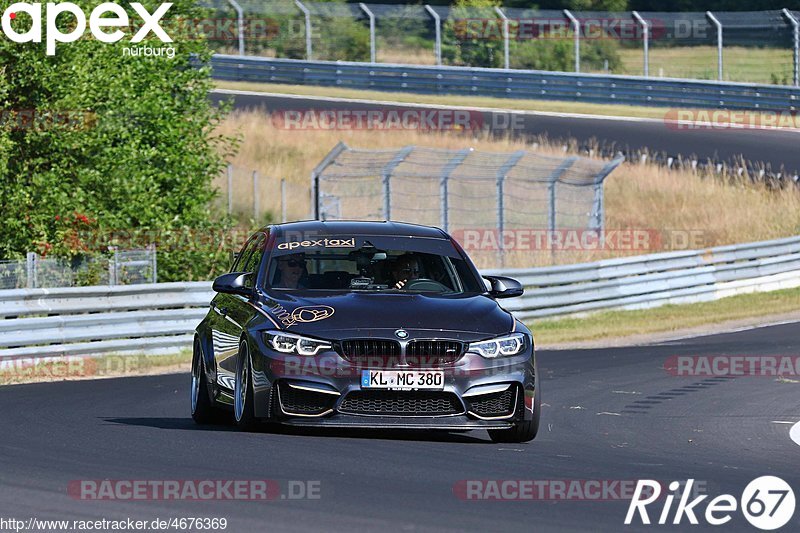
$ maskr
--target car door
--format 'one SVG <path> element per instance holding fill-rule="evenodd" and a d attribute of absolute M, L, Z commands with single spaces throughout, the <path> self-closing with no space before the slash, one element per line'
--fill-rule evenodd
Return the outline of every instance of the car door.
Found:
<path fill-rule="evenodd" d="M 215 323 L 217 327 L 212 330 L 215 354 L 218 366 L 217 382 L 226 388 L 233 389 L 239 343 L 243 329 L 249 321 L 254 312 L 254 308 L 249 304 L 249 297 L 235 294 L 218 294 L 211 303 L 216 315 Z M 252 236 L 232 268 L 233 272 L 252 273 L 244 285 L 252 290 L 255 284 L 256 272 L 263 256 L 266 240 L 266 233 L 260 232 Z"/>

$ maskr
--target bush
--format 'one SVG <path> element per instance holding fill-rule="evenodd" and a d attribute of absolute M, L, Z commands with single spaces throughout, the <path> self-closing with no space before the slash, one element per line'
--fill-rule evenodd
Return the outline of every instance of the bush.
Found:
<path fill-rule="evenodd" d="M 514 41 L 510 42 L 510 68 L 556 71 L 573 71 L 575 67 L 574 62 L 574 39 L 560 36 L 556 38 L 541 38 L 532 40 Z M 607 60 L 609 72 L 619 72 L 622 68 L 622 62 L 619 53 L 619 43 L 610 39 L 582 40 L 580 46 L 581 70 L 602 70 Z"/>
<path fill-rule="evenodd" d="M 211 182 L 223 169 L 223 157 L 231 148 L 231 139 L 215 136 L 213 132 L 224 112 L 210 105 L 207 95 L 211 85 L 208 68 L 196 68 L 191 59 L 193 53 L 201 62 L 210 59 L 205 41 L 183 38 L 171 25 L 168 31 L 175 43 L 163 43 L 151 33 L 140 43 L 130 43 L 131 31 L 119 42 L 111 44 L 98 41 L 88 32 L 78 42 L 59 44 L 53 57 L 45 55 L 45 43 L 14 43 L 7 39 L 0 40 L 0 108 L 6 114 L 0 126 L 0 217 L 0 258 L 19 257 L 29 250 L 50 250 L 63 256 L 92 254 L 93 250 L 64 250 L 64 228 L 56 219 L 78 212 L 96 225 L 96 231 L 128 229 L 209 231 L 227 224 L 226 220 L 211 215 L 208 208 L 215 193 Z M 178 249 L 159 253 L 159 276 L 160 280 L 205 279 L 225 265 L 227 252 Z M 146 46 L 157 48 L 173 46 L 175 58 L 123 56 L 123 48 Z M 194 0 L 174 0 L 166 18 L 195 17 Z M 87 14 L 103 0 L 77 0 Z M 149 12 L 154 12 L 161 1 L 142 0 Z M 58 19 L 63 32 L 72 19 L 64 15 Z M 20 122 L 25 115 L 35 117 L 32 124 Z M 51 123 L 54 117 L 68 117 L 68 122 Z M 132 22 L 140 18 L 126 5 Z M 15 22 L 25 24 L 24 14 Z"/>

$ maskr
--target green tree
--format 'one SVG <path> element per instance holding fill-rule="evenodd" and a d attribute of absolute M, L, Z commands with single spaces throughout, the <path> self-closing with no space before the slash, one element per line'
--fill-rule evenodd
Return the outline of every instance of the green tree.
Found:
<path fill-rule="evenodd" d="M 49 251 L 63 239 L 63 217 L 82 215 L 95 222 L 98 231 L 131 230 L 205 232 L 226 222 L 210 214 L 209 205 L 215 194 L 211 181 L 222 169 L 224 156 L 232 147 L 232 140 L 212 133 L 225 111 L 209 105 L 210 69 L 198 66 L 210 58 L 205 41 L 181 33 L 180 24 L 163 24 L 175 42 L 163 43 L 151 33 L 140 43 L 129 42 L 134 30 L 126 28 L 126 37 L 114 44 L 100 42 L 87 31 L 78 42 L 58 44 L 55 55 L 46 56 L 44 43 L 15 43 L 7 39 L 0 39 L 0 109 L 4 113 L 0 128 L 0 258 L 17 257 L 30 250 Z M 160 280 L 206 279 L 224 264 L 227 251 L 188 246 L 159 253 Z M 194 0 L 174 0 L 165 20 L 192 19 L 195 15 Z M 175 57 L 131 57 L 124 49 L 174 48 Z M 76 0 L 87 14 L 103 0 Z M 57 22 L 65 33 L 74 21 L 64 15 Z M 23 28 L 32 22 L 23 13 L 13 22 Z M 162 2 L 141 0 L 151 14 Z M 126 5 L 132 23 L 140 18 Z M 62 253 L 85 253 L 79 249 Z"/>

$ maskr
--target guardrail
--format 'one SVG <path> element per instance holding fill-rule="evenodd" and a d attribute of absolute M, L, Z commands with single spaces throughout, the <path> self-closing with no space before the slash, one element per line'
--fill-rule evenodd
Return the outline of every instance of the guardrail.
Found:
<path fill-rule="evenodd" d="M 800 286 L 800 236 L 783 239 L 718 247 L 702 250 L 660 253 L 588 263 L 541 268 L 486 271 L 487 274 L 501 274 L 517 278 L 526 287 L 526 293 L 518 299 L 509 300 L 505 307 L 522 320 L 610 309 L 639 309 L 669 304 L 692 303 L 713 300 L 741 293 L 767 291 Z"/>
<path fill-rule="evenodd" d="M 739 109 L 795 110 L 800 100 L 800 87 L 662 78 L 504 69 L 362 63 L 338 61 L 312 61 L 215 54 L 211 60 L 212 76 L 221 80 L 343 87 L 354 89 L 448 95 L 462 95 L 525 99 L 563 100 L 581 102 L 657 106 Z"/>
<path fill-rule="evenodd" d="M 517 277 L 527 289 L 524 297 L 503 301 L 503 305 L 522 320 L 608 309 L 633 309 L 712 300 L 740 293 L 773 290 L 800 286 L 800 236 L 782 239 L 692 251 L 662 253 L 580 264 L 541 268 L 492 270 L 484 273 Z M 108 353 L 147 353 L 190 349 L 192 332 L 205 314 L 213 294 L 210 282 L 188 282 L 112 287 L 86 287 L 55 289 L 20 289 L 0 291 L 0 359 L 70 355 L 96 355 Z"/>

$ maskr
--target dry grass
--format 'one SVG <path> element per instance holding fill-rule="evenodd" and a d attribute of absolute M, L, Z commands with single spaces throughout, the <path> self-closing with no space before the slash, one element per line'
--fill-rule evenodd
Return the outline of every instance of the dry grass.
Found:
<path fill-rule="evenodd" d="M 436 59 L 433 49 L 427 49 L 398 46 L 388 46 L 378 47 L 376 51 L 376 60 L 381 63 L 435 65 Z"/>
<path fill-rule="evenodd" d="M 792 50 L 788 47 L 784 49 L 728 46 L 723 47 L 723 78 L 728 81 L 763 83 L 769 84 L 777 81 L 787 84 L 792 82 Z M 717 79 L 717 48 L 713 46 L 673 47 L 650 47 L 650 76 L 708 79 Z M 641 76 L 643 68 L 643 53 L 641 49 L 620 48 L 619 52 L 623 67 L 623 73 Z"/>
<path fill-rule="evenodd" d="M 605 182 L 606 228 L 611 229 L 652 229 L 662 235 L 665 249 L 706 247 L 789 236 L 800 233 L 800 193 L 795 189 L 770 191 L 761 186 L 744 183 L 733 185 L 687 171 L 668 171 L 655 165 L 622 164 Z M 288 130 L 276 128 L 262 112 L 234 112 L 221 127 L 222 133 L 239 135 L 242 140 L 240 150 L 231 163 L 243 171 L 234 176 L 235 210 L 251 214 L 253 203 L 251 169 L 257 170 L 262 180 L 258 201 L 261 208 L 280 215 L 280 177 L 287 180 L 288 220 L 307 219 L 310 212 L 310 173 L 339 140 L 358 148 L 387 149 L 412 144 L 423 146 L 454 149 L 469 147 L 487 151 L 506 152 L 530 148 L 523 141 L 508 139 L 492 139 L 457 133 L 428 133 L 417 131 L 374 131 Z M 571 252 L 507 255 L 506 266 L 586 261 L 615 256 L 620 253 L 607 250 L 602 252 Z M 495 253 L 476 258 L 480 266 L 493 266 Z M 536 150 L 557 155 L 564 155 L 561 148 L 541 146 Z M 218 184 L 224 196 L 225 178 L 221 177 Z M 644 253 L 648 250 L 635 250 L 626 253 Z M 687 233 L 693 240 L 685 243 Z M 678 241 L 669 243 L 673 234 Z"/>

